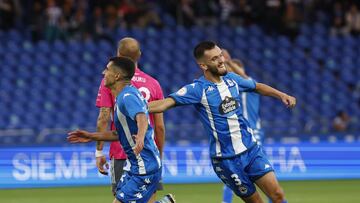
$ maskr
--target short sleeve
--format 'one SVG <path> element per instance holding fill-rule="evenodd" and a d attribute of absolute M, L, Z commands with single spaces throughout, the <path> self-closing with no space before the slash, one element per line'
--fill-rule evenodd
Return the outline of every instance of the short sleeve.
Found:
<path fill-rule="evenodd" d="M 173 98 L 176 102 L 176 105 L 181 105 L 196 104 L 201 102 L 202 93 L 202 89 L 199 84 L 195 83 L 193 83 L 183 87 L 176 92 L 169 95 L 169 97 Z"/>
<path fill-rule="evenodd" d="M 103 79 L 102 81 L 99 88 L 96 101 L 96 107 L 101 108 L 101 107 L 105 107 L 112 108 L 114 103 L 114 99 L 110 89 L 106 87 L 105 88 L 104 81 Z"/>
<path fill-rule="evenodd" d="M 124 93 L 126 94 L 122 95 L 120 107 L 121 107 L 121 111 L 127 116 L 131 118 L 133 120 L 135 120 L 136 115 L 139 113 L 145 113 L 147 112 L 147 108 L 144 102 L 137 96 L 133 94 L 128 93 Z"/>
<path fill-rule="evenodd" d="M 241 92 L 247 92 L 254 91 L 256 87 L 256 82 L 252 79 L 251 78 L 247 79 L 243 78 L 240 76 L 234 73 L 230 73 L 228 74 L 231 79 L 235 80 L 238 85 L 240 93 Z"/>

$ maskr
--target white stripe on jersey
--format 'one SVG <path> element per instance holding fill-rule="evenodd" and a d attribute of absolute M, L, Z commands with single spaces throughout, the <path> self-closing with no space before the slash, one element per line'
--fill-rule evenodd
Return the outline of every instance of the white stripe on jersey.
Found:
<path fill-rule="evenodd" d="M 118 117 L 121 124 L 123 128 L 127 139 L 129 143 L 132 148 L 136 145 L 135 144 L 132 137 L 125 115 L 124 116 L 118 108 L 116 108 L 117 114 Z M 140 154 L 139 154 L 136 156 L 139 168 L 139 174 L 146 174 L 146 170 L 145 167 L 144 162 Z"/>
<path fill-rule="evenodd" d="M 220 156 L 222 155 L 219 141 L 218 140 L 218 136 L 215 127 L 214 121 L 208 101 L 206 96 L 206 92 L 204 89 L 203 92 L 201 102 L 204 107 L 205 107 L 208 117 L 213 135 L 215 137 L 216 145 L 216 156 Z"/>
<path fill-rule="evenodd" d="M 151 135 L 152 139 L 151 139 L 154 145 L 155 146 L 156 146 L 157 151 L 158 149 L 158 148 L 155 141 L 155 137 L 154 130 L 152 130 L 152 134 Z M 157 161 L 159 168 L 161 168 L 161 161 L 159 156 L 155 155 L 155 157 Z"/>
<path fill-rule="evenodd" d="M 236 114 L 234 114 L 227 118 L 227 120 L 230 134 L 234 151 L 235 151 L 235 154 L 238 154 L 246 150 L 248 150 L 247 149 L 244 144 L 243 145 L 242 138 L 241 129 L 239 124 L 238 117 Z M 232 97 L 231 93 L 228 87 L 223 80 L 221 83 L 217 85 L 217 87 L 218 89 L 222 100 L 225 100 L 225 97 Z"/>
<path fill-rule="evenodd" d="M 243 111 L 243 115 L 245 119 L 249 120 L 247 108 L 247 100 L 246 96 L 247 97 L 246 93 L 241 93 L 242 103 Z"/>

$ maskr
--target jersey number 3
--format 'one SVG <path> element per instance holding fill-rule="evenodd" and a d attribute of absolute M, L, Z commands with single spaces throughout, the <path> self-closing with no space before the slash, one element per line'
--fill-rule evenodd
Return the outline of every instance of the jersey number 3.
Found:
<path fill-rule="evenodd" d="M 151 94 L 148 88 L 144 87 L 140 87 L 138 90 L 140 91 L 147 102 L 149 102 L 151 95 Z"/>
<path fill-rule="evenodd" d="M 241 186 L 241 181 L 238 176 L 237 174 L 233 174 L 232 173 L 231 178 L 233 178 L 235 182 L 235 185 L 239 186 L 240 184 Z"/>

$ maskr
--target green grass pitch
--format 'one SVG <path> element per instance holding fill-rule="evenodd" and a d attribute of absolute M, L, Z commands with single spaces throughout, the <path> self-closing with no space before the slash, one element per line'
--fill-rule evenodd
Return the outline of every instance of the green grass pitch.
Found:
<path fill-rule="evenodd" d="M 335 181 L 283 181 L 281 184 L 285 191 L 287 199 L 289 203 L 354 203 L 360 202 L 360 180 L 337 180 Z M 0 202 L 3 203 L 86 203 L 111 203 L 113 199 L 110 193 L 110 186 L 90 186 L 86 187 L 49 188 L 43 189 L 22 189 L 0 190 Z M 168 193 L 173 193 L 176 197 L 177 203 L 221 203 L 222 184 L 169 184 L 165 185 L 165 190 L 158 193 L 158 197 Z M 233 202 L 238 203 L 243 202 L 236 197 Z"/>

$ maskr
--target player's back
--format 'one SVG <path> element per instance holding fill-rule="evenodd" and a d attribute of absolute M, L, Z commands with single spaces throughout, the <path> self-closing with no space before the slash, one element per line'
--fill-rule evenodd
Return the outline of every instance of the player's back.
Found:
<path fill-rule="evenodd" d="M 160 85 L 157 80 L 152 77 L 139 69 L 140 68 L 136 68 L 135 73 L 131 81 L 131 84 L 138 89 L 146 100 L 148 102 L 159 100 L 163 99 L 163 93 Z M 152 127 L 154 123 L 154 121 L 153 114 L 150 114 L 150 120 Z"/>
<path fill-rule="evenodd" d="M 115 110 L 115 123 L 117 131 L 119 136 L 119 140 L 125 151 L 131 164 L 130 168 L 130 172 L 134 174 L 138 174 L 142 175 L 151 173 L 158 170 L 161 166 L 160 157 L 158 149 L 155 144 L 154 137 L 154 133 L 153 129 L 149 124 L 145 135 L 144 142 L 144 147 L 140 154 L 136 156 L 133 150 L 133 148 L 135 145 L 134 135 L 137 135 L 138 129 L 136 119 L 136 115 L 139 113 L 144 113 L 149 119 L 146 102 L 140 92 L 134 87 L 129 85 L 124 88 L 119 94 L 116 99 Z"/>

